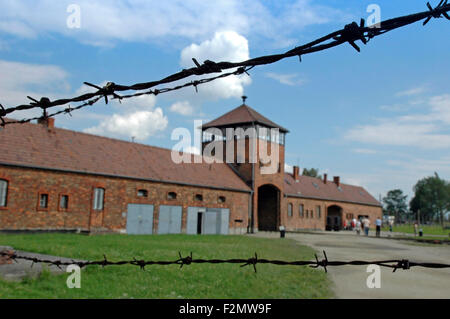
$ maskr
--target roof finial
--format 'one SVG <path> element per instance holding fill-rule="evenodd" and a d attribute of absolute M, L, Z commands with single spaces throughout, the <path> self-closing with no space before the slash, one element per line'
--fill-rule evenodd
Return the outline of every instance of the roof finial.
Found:
<path fill-rule="evenodd" d="M 242 95 L 243 104 L 245 104 L 247 98 L 248 97 L 244 95 L 243 97 Z"/>

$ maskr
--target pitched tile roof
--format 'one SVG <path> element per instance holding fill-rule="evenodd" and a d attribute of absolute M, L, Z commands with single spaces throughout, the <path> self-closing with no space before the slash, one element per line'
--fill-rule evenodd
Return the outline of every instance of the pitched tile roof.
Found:
<path fill-rule="evenodd" d="M 18 166 L 34 167 L 104 175 L 125 177 L 166 182 L 245 191 L 251 190 L 234 172 L 227 164 L 188 163 L 176 164 L 171 160 L 171 150 L 72 131 L 64 129 L 56 128 L 50 130 L 43 125 L 27 123 L 21 124 L 9 125 L 0 130 L 0 164 L 8 164 Z M 201 157 L 192 155 L 192 158 L 196 157 L 201 159 Z"/>
<path fill-rule="evenodd" d="M 227 113 L 212 121 L 203 125 L 204 129 L 208 128 L 242 124 L 255 123 L 261 124 L 268 127 L 273 128 L 278 128 L 282 132 L 288 133 L 289 131 L 270 120 L 265 117 L 247 105 L 243 104 Z"/>
<path fill-rule="evenodd" d="M 285 193 L 289 196 L 295 196 L 309 198 L 314 198 L 339 201 L 377 206 L 382 206 L 379 202 L 362 187 L 349 185 L 340 183 L 339 189 L 333 181 L 328 181 L 325 185 L 324 180 L 307 176 L 299 176 L 298 183 L 291 174 L 285 172 Z"/>

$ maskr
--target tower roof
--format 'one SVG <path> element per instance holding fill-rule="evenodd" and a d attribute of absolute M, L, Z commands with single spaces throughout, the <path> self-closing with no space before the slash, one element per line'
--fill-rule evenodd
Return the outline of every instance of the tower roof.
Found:
<path fill-rule="evenodd" d="M 218 127 L 236 126 L 242 124 L 248 124 L 253 123 L 260 124 L 267 127 L 272 128 L 277 128 L 284 133 L 288 133 L 289 131 L 281 126 L 268 119 L 256 111 L 252 108 L 245 104 L 243 104 L 236 108 L 214 120 L 210 122 L 203 125 L 202 128 L 205 129 L 215 127 L 220 128 Z"/>

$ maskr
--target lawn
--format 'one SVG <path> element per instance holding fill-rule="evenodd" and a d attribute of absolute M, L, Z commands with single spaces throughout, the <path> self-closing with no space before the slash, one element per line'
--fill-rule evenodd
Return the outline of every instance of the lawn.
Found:
<path fill-rule="evenodd" d="M 449 236 L 450 230 L 445 228 L 445 230 L 440 226 L 422 225 L 417 228 L 423 230 L 424 237 L 426 235 L 436 235 Z M 393 232 L 412 233 L 414 233 L 414 225 L 405 224 L 403 225 L 393 226 Z M 389 227 L 384 227 L 383 230 L 385 231 L 389 231 Z"/>
<path fill-rule="evenodd" d="M 90 266 L 82 270 L 81 289 L 68 289 L 66 283 L 68 274 L 54 275 L 44 272 L 39 278 L 33 279 L 27 278 L 19 282 L 8 282 L 0 279 L 0 298 L 185 298 L 327 298 L 332 297 L 329 280 L 323 270 L 305 267 L 266 265 L 257 265 L 257 273 L 250 267 L 241 267 L 235 264 L 194 264 L 180 268 L 176 265 L 147 267 L 145 272 L 132 265 L 106 267 Z M 0 234 L 0 245 L 8 245 L 20 250 L 88 260 L 101 260 L 104 254 L 111 260 L 136 259 L 173 260 L 177 258 L 179 250 L 185 256 L 192 251 L 195 258 L 250 258 L 256 251 L 260 258 L 292 260 L 314 260 L 314 251 L 307 247 L 301 246 L 289 239 L 267 239 L 244 236 L 203 236 L 169 235 L 147 236 L 108 235 L 89 236 L 72 234 Z"/>

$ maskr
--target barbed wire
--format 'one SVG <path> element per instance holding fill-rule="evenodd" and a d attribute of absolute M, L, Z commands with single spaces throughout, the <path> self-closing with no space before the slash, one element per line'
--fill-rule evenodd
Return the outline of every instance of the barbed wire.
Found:
<path fill-rule="evenodd" d="M 450 5 L 447 0 L 441 0 L 437 6 L 433 8 L 427 1 L 427 11 L 416 13 L 387 20 L 372 26 L 366 26 L 365 20 L 361 19 L 360 23 L 354 22 L 337 31 L 281 54 L 267 55 L 240 62 L 217 62 L 206 60 L 201 64 L 193 57 L 195 67 L 183 70 L 168 76 L 160 80 L 129 85 L 122 85 L 112 82 L 108 82 L 103 87 L 84 81 L 85 85 L 95 88 L 97 92 L 87 93 L 73 98 L 59 99 L 52 101 L 46 97 L 42 97 L 39 101 L 29 96 L 28 97 L 32 102 L 5 109 L 0 103 L 0 127 L 7 124 L 24 123 L 36 119 L 43 119 L 65 113 L 69 114 L 73 111 L 96 104 L 102 97 L 108 105 L 108 97 L 121 100 L 144 95 L 156 95 L 192 86 L 198 91 L 198 86 L 227 76 L 244 74 L 256 66 L 271 64 L 287 58 L 298 56 L 301 62 L 302 56 L 325 50 L 347 43 L 360 53 L 360 48 L 355 42 L 360 41 L 365 45 L 372 39 L 388 32 L 423 20 L 424 26 L 433 18 L 445 18 L 449 20 Z M 17 121 L 5 121 L 4 117 L 13 112 L 34 109 L 42 109 L 43 116 Z M 151 89 L 158 86 L 182 80 L 192 76 L 201 76 L 237 68 L 237 70 L 211 78 L 191 81 L 181 85 L 160 89 Z M 85 102 L 75 108 L 69 107 L 49 115 L 46 110 L 55 107 L 78 102 Z M 149 90 L 121 96 L 116 92 L 133 91 L 141 91 Z"/>
<path fill-rule="evenodd" d="M 109 261 L 105 254 L 103 260 L 93 261 L 77 261 L 73 260 L 69 261 L 41 259 L 41 258 L 18 255 L 13 251 L 1 251 L 0 256 L 6 257 L 14 261 L 21 260 L 32 261 L 31 268 L 36 263 L 42 263 L 55 266 L 62 270 L 61 266 L 77 265 L 81 268 L 93 265 L 96 265 L 104 267 L 109 266 L 115 266 L 130 265 L 137 266 L 144 270 L 146 266 L 158 265 L 162 266 L 179 265 L 181 270 L 185 265 L 200 264 L 239 264 L 243 267 L 248 266 L 253 266 L 255 273 L 257 272 L 256 265 L 261 264 L 269 264 L 281 266 L 309 266 L 312 268 L 317 268 L 321 267 L 328 273 L 327 267 L 354 265 L 377 265 L 381 267 L 392 268 L 394 273 L 397 269 L 408 270 L 414 267 L 418 267 L 438 269 L 450 268 L 450 264 L 422 262 L 413 262 L 406 259 L 397 260 L 397 259 L 373 261 L 363 261 L 359 260 L 349 261 L 332 261 L 328 260 L 327 253 L 323 251 L 324 258 L 320 260 L 316 253 L 315 256 L 315 261 L 294 261 L 274 260 L 259 258 L 256 252 L 253 257 L 245 259 L 194 259 L 192 252 L 188 256 L 184 257 L 179 253 L 179 258 L 171 261 L 163 261 L 136 259 L 119 261 Z"/>

